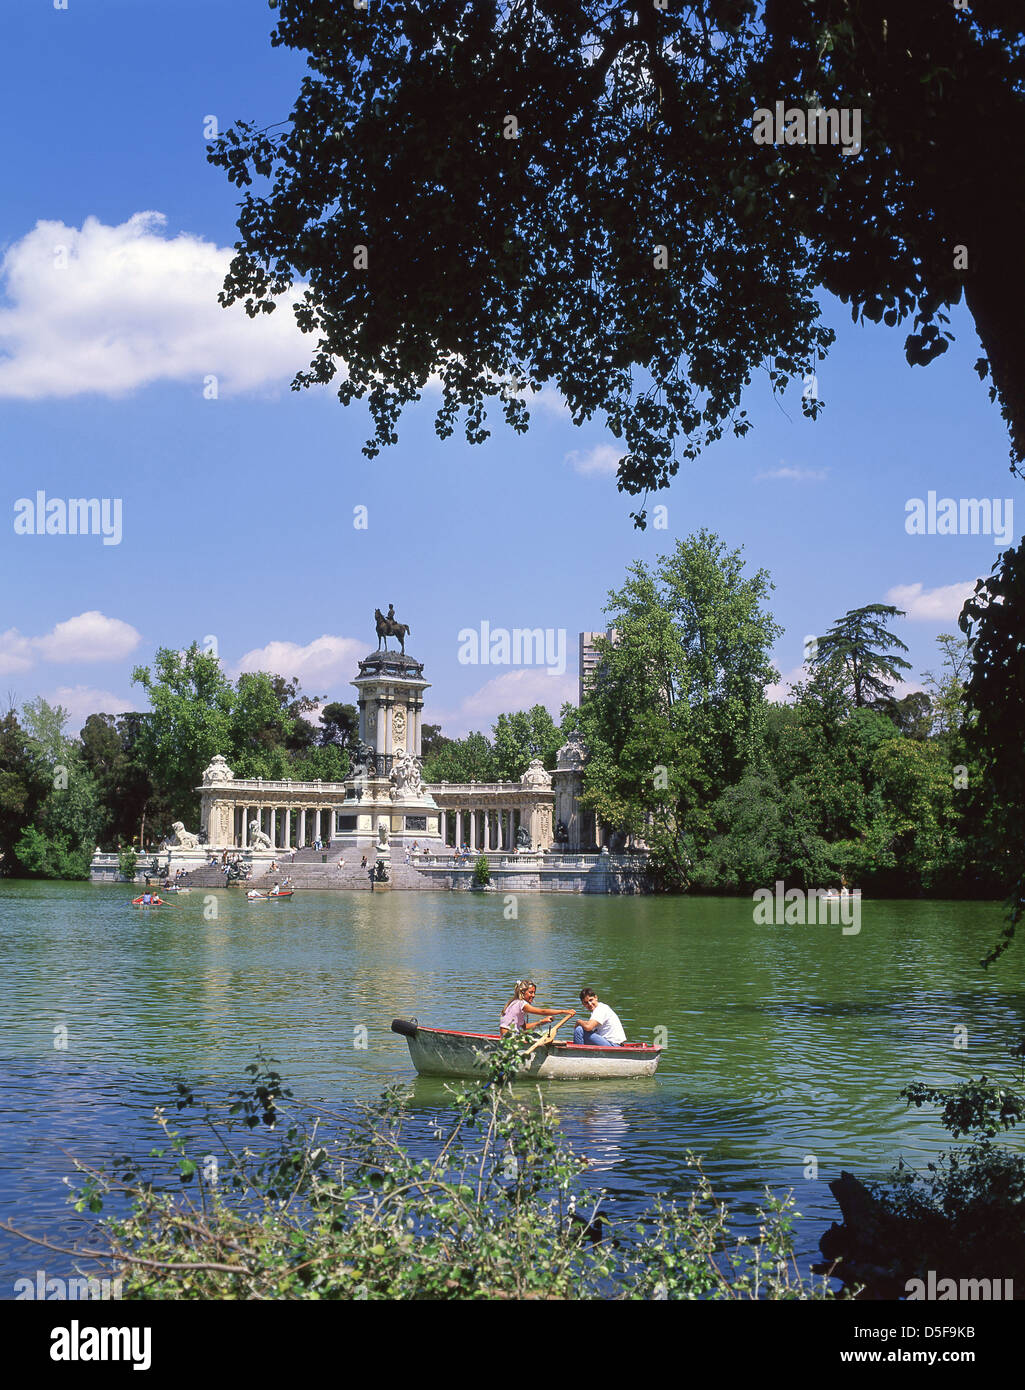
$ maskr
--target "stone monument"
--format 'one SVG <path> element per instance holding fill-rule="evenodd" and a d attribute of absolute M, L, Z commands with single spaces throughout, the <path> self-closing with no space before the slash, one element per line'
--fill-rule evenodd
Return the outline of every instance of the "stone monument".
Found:
<path fill-rule="evenodd" d="M 363 850 L 375 845 L 388 851 L 393 844 L 401 851 L 415 845 L 435 853 L 441 848 L 438 806 L 423 784 L 421 741 L 423 694 L 430 684 L 424 678 L 422 664 L 403 651 L 410 627 L 395 618 L 393 604 L 386 615 L 374 610 L 379 649 L 361 661 L 353 684 L 358 692 L 359 726 L 359 751 L 346 787 L 345 804 L 339 808 L 332 846 Z M 388 650 L 389 638 L 399 641 L 401 651 Z"/>

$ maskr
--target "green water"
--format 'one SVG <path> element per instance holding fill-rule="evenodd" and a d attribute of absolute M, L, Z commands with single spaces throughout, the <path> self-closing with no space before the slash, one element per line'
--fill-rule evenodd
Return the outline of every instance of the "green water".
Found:
<path fill-rule="evenodd" d="M 765 1183 L 797 1191 L 804 1254 L 837 1213 L 826 1183 L 844 1168 L 864 1177 L 883 1176 L 900 1153 L 918 1166 L 948 1140 L 929 1115 L 906 1111 L 898 1092 L 913 1079 L 949 1082 L 999 1066 L 1023 1019 L 1016 947 L 988 974 L 976 964 L 1000 929 L 999 906 L 941 902 L 863 902 L 860 933 L 844 936 L 839 926 L 758 926 L 746 899 L 520 896 L 511 921 L 502 894 L 301 894 L 289 902 L 249 905 L 238 891 L 196 892 L 155 913 L 130 908 L 130 887 L 1 882 L 0 969 L 4 981 L 0 1169 L 0 1213 L 42 1219 L 62 1210 L 63 1148 L 96 1156 L 149 1139 L 148 1116 L 172 1075 L 234 1083 L 259 1044 L 276 1057 L 297 1095 L 341 1102 L 371 1099 L 393 1080 L 413 1077 L 405 1041 L 388 1027 L 396 1015 L 447 1027 L 492 1030 L 518 976 L 537 980 L 539 1000 L 570 1006 L 587 984 L 618 1012 L 631 1040 L 666 1040 L 667 1050 L 655 1079 L 620 1083 L 548 1083 L 571 1141 L 591 1155 L 593 1172 L 618 1203 L 641 1203 L 656 1192 L 683 1192 L 690 1180 L 681 1160 L 688 1149 L 704 1154 L 706 1170 L 737 1212 L 749 1214 Z M 420 1080 L 415 1102 L 429 1111 L 445 1106 L 443 1083 Z M 955 1047 L 959 1027 L 967 1030 L 967 1049 Z"/>

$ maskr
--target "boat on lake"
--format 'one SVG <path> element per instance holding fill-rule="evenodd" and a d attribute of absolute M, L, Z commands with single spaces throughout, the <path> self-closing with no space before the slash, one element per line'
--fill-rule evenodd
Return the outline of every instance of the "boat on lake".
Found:
<path fill-rule="evenodd" d="M 274 901 L 281 899 L 289 898 L 294 895 L 294 890 L 290 889 L 283 889 L 278 892 L 263 892 L 256 890 L 248 890 L 246 896 L 248 901 Z"/>
<path fill-rule="evenodd" d="M 138 897 L 132 900 L 133 907 L 141 908 L 160 907 L 167 905 L 164 901 L 155 895 L 152 895 L 150 901 L 146 902 L 143 896 Z"/>
<path fill-rule="evenodd" d="M 524 1061 L 518 1075 L 520 1079 L 620 1079 L 654 1076 L 663 1050 L 657 1045 L 628 1043 L 614 1047 L 556 1041 L 539 1045 Z M 413 1064 L 419 1075 L 473 1078 L 487 1071 L 486 1057 L 502 1042 L 500 1035 L 424 1027 L 415 1020 L 394 1019 L 391 1025 L 392 1031 L 406 1037 Z M 546 1030 L 537 1029 L 538 1037 L 543 1037 Z"/>

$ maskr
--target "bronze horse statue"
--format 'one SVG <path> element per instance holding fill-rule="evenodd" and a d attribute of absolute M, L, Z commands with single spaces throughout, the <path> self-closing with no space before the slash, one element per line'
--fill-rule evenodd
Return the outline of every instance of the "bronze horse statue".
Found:
<path fill-rule="evenodd" d="M 399 640 L 402 654 L 404 654 L 404 641 L 410 630 L 409 625 L 399 623 L 391 617 L 384 616 L 379 609 L 375 609 L 376 629 L 379 640 L 378 650 L 381 650 L 382 644 L 387 652 L 387 636 L 393 636 Z"/>

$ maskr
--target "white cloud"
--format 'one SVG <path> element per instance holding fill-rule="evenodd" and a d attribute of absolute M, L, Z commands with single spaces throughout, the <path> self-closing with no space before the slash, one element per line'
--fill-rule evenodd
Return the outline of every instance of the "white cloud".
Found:
<path fill-rule="evenodd" d="M 57 624 L 49 634 L 32 640 L 31 646 L 47 661 L 87 662 L 123 659 L 136 649 L 142 639 L 138 631 L 131 625 L 121 620 L 106 617 L 100 611 L 92 610 Z"/>
<path fill-rule="evenodd" d="M 93 610 L 56 624 L 49 634 L 39 637 L 25 637 L 14 628 L 0 634 L 0 674 L 14 674 L 29 670 L 38 659 L 53 662 L 96 662 L 122 659 L 136 649 L 142 639 L 137 630 L 125 621 L 106 617 L 98 611 Z"/>
<path fill-rule="evenodd" d="M 34 660 L 30 642 L 15 629 L 11 628 L 0 634 L 0 675 L 20 673 L 31 668 Z"/>
<path fill-rule="evenodd" d="M 193 235 L 163 236 L 164 214 L 139 211 L 120 226 L 107 226 L 90 216 L 80 229 L 44 220 L 8 249 L 0 268 L 8 305 L 0 311 L 0 397 L 40 399 L 94 392 L 114 397 L 158 381 L 186 381 L 199 388 L 208 373 L 217 376 L 219 392 L 231 393 L 287 383 L 309 361 L 314 340 L 299 333 L 286 295 L 272 314 L 250 319 L 240 305 L 225 310 L 216 302 L 233 252 Z"/>
<path fill-rule="evenodd" d="M 463 737 L 473 729 L 487 733 L 499 714 L 527 710 L 538 704 L 544 705 L 558 723 L 562 704 L 568 701 L 576 703 L 578 691 L 578 680 L 576 674 L 549 675 L 544 667 L 513 669 L 491 679 L 481 688 L 466 698 L 453 710 L 433 709 L 425 710 L 425 723 L 440 724 L 444 735 L 448 737 Z"/>
<path fill-rule="evenodd" d="M 583 475 L 597 474 L 614 475 L 617 471 L 619 462 L 626 452 L 622 447 L 605 444 L 599 444 L 584 454 L 577 450 L 571 451 L 565 455 L 565 462 L 571 465 L 576 472 Z"/>
<path fill-rule="evenodd" d="M 138 709 L 140 703 L 127 700 L 111 692 L 82 685 L 60 687 L 42 697 L 52 706 L 60 705 L 69 712 L 69 720 L 66 732 L 73 734 L 79 733 L 89 715 L 96 713 L 116 715 Z"/>
<path fill-rule="evenodd" d="M 976 580 L 971 580 L 926 590 L 921 583 L 893 587 L 886 593 L 886 602 L 905 611 L 910 620 L 939 622 L 956 621 L 964 604 L 974 591 Z"/>
<path fill-rule="evenodd" d="M 822 481 L 828 476 L 828 469 L 811 469 L 781 465 L 779 468 L 756 474 L 756 480 Z"/>
<path fill-rule="evenodd" d="M 271 641 L 263 647 L 249 651 L 240 660 L 236 668 L 237 672 L 268 671 L 288 678 L 297 677 L 304 690 L 313 691 L 315 687 L 328 687 L 347 684 L 355 673 L 359 660 L 370 652 L 367 644 L 353 639 L 325 634 L 304 646 L 288 641 Z"/>

